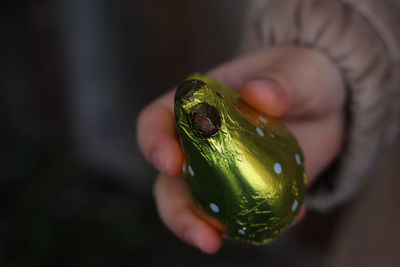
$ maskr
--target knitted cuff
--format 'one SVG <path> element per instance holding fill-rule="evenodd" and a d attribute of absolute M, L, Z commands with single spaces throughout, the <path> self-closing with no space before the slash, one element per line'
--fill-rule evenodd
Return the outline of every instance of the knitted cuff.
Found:
<path fill-rule="evenodd" d="M 399 36 L 396 31 L 399 26 L 394 20 L 393 14 L 385 1 L 361 0 L 252 0 L 246 23 L 244 42 L 242 49 L 244 52 L 271 46 L 287 45 L 302 46 L 317 50 L 325 55 L 335 64 L 342 75 L 347 87 L 347 106 L 348 110 L 345 147 L 332 172 L 333 177 L 322 176 L 308 194 L 306 203 L 312 208 L 326 210 L 345 201 L 357 191 L 377 164 L 381 154 L 398 132 L 400 108 L 399 51 Z"/>

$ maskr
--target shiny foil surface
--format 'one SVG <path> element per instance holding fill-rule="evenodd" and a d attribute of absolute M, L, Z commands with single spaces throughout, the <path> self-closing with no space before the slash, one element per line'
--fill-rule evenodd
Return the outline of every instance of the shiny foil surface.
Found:
<path fill-rule="evenodd" d="M 294 221 L 300 210 L 304 198 L 306 179 L 303 154 L 295 139 L 285 127 L 275 119 L 253 109 L 240 101 L 237 94 L 217 81 L 199 74 L 192 74 L 177 89 L 174 106 L 177 127 L 184 153 L 185 162 L 182 168 L 186 185 L 197 213 L 210 223 L 234 239 L 254 243 L 266 243 L 281 233 Z"/>

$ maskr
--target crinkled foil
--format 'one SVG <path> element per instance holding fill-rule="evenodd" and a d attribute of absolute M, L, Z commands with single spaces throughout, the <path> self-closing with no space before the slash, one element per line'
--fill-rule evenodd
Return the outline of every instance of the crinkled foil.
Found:
<path fill-rule="evenodd" d="M 185 161 L 183 167 L 184 179 L 191 197 L 199 214 L 219 229 L 234 239 L 254 243 L 263 243 L 269 241 L 284 231 L 294 220 L 298 214 L 304 199 L 306 179 L 303 154 L 295 139 L 286 128 L 275 119 L 259 112 L 240 102 L 237 94 L 217 81 L 199 74 L 192 74 L 178 87 L 175 97 L 175 114 L 177 127 L 184 153 Z"/>

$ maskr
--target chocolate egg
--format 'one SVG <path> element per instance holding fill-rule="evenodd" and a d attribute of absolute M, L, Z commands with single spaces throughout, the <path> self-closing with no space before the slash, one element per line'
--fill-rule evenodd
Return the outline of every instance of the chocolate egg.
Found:
<path fill-rule="evenodd" d="M 199 215 L 223 232 L 235 239 L 253 243 L 262 243 L 267 242 L 282 233 L 294 220 L 298 214 L 304 198 L 306 179 L 303 154 L 296 140 L 291 134 L 278 120 L 257 111 L 240 101 L 238 94 L 217 81 L 199 74 L 192 74 L 178 88 L 175 95 L 174 104 L 176 123 L 185 157 L 183 168 L 184 181 L 195 208 Z"/>

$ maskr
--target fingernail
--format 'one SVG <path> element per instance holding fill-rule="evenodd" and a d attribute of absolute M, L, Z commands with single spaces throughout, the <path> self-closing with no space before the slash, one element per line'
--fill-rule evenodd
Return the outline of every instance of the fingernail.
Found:
<path fill-rule="evenodd" d="M 289 104 L 289 100 L 287 92 L 283 88 L 278 82 L 273 79 L 266 77 L 261 77 L 248 82 L 247 87 L 248 91 L 244 90 L 244 94 L 241 95 L 245 100 L 247 102 L 257 109 L 270 115 L 279 117 L 285 114 L 288 108 Z"/>
<path fill-rule="evenodd" d="M 260 78 L 253 80 L 253 82 L 258 83 L 261 87 L 265 87 L 271 90 L 273 90 L 278 93 L 282 92 L 282 89 L 280 85 L 274 80 L 270 78 L 265 77 L 261 77 L 263 78 Z"/>
<path fill-rule="evenodd" d="M 152 156 L 152 160 L 153 164 L 160 173 L 163 173 L 164 171 L 162 166 L 163 154 L 161 150 L 159 149 L 155 151 Z"/>
<path fill-rule="evenodd" d="M 185 240 L 189 243 L 199 248 L 200 248 L 198 241 L 198 236 L 196 231 L 192 228 L 189 228 L 185 230 L 184 235 Z"/>

